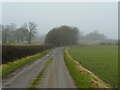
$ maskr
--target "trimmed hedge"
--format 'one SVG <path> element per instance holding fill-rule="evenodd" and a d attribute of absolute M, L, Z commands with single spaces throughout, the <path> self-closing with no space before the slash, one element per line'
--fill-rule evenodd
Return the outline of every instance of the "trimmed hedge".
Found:
<path fill-rule="evenodd" d="M 37 53 L 39 53 L 45 50 L 52 48 L 52 46 L 48 45 L 41 45 L 27 46 L 20 46 L 6 45 L 2 45 L 2 64 L 3 64 L 16 60 L 16 59 L 20 59 L 27 56 L 33 55 Z"/>

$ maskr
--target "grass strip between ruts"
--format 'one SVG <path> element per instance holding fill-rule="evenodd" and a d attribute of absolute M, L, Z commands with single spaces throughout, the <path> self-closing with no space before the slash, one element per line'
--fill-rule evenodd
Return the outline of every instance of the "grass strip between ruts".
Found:
<path fill-rule="evenodd" d="M 50 63 L 52 63 L 53 59 L 54 60 L 52 56 L 45 64 L 42 69 L 35 78 L 32 82 L 30 87 L 27 87 L 31 90 L 32 88 L 32 90 L 37 88 L 36 87 L 39 83 L 40 85 L 40 80 L 41 80 L 43 76 L 45 71 Z"/>

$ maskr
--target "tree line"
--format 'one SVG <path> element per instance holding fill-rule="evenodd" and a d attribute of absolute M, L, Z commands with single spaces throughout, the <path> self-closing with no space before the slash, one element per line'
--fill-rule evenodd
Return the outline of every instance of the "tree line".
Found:
<path fill-rule="evenodd" d="M 95 31 L 91 32 L 87 33 L 89 34 L 83 35 L 82 31 L 80 34 L 80 40 L 106 40 L 108 38 L 103 34 L 102 34 L 97 31 Z"/>
<path fill-rule="evenodd" d="M 27 42 L 30 44 L 31 44 L 31 40 L 35 37 L 36 33 L 37 28 L 36 30 L 37 24 L 36 24 L 32 22 L 28 22 L 30 23 L 25 23 L 20 27 L 18 27 L 14 24 L 13 23 L 9 25 L 0 25 L 0 26 L 2 30 L 2 43 L 5 44 L 12 43 Z"/>
<path fill-rule="evenodd" d="M 50 44 L 58 46 L 73 45 L 80 43 L 79 42 L 79 40 L 104 40 L 108 38 L 103 34 L 101 34 L 97 31 L 94 31 L 89 33 L 85 35 L 84 36 L 82 32 L 80 32 L 80 30 L 76 27 L 72 27 L 65 25 L 62 26 L 54 28 L 47 33 L 45 41 L 46 44 Z"/>
<path fill-rule="evenodd" d="M 89 33 L 85 35 L 76 27 L 66 26 L 68 25 L 62 25 L 64 26 L 56 27 L 52 29 L 44 36 L 42 37 L 45 37 L 44 42 L 46 44 L 52 44 L 57 46 L 72 45 L 76 44 L 81 40 L 104 40 L 108 38 L 103 34 L 100 34 L 98 31 L 94 31 Z M 18 43 L 26 43 L 31 44 L 31 41 L 35 39 L 40 42 L 40 40 L 43 38 L 39 36 L 41 35 L 37 35 L 37 24 L 33 23 L 34 22 L 30 22 L 28 23 L 24 23 L 22 26 L 18 27 L 14 24 L 13 23 L 9 25 L 0 25 L 0 29 L 3 29 L 1 30 L 0 31 L 1 33 L 2 31 L 2 42 L 3 44 Z"/>

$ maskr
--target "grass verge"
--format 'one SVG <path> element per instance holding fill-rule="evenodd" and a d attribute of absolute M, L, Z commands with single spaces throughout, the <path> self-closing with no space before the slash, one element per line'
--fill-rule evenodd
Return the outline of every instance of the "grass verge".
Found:
<path fill-rule="evenodd" d="M 51 58 L 47 61 L 42 69 L 35 78 L 32 82 L 30 87 L 27 87 L 31 90 L 32 88 L 32 90 L 37 88 L 35 87 L 40 83 L 40 79 L 41 80 L 43 76 L 45 71 L 50 63 L 52 63 L 53 59 L 54 61 L 53 57 Z"/>
<path fill-rule="evenodd" d="M 43 56 L 51 50 L 53 49 L 48 49 L 50 50 L 46 50 L 40 53 L 30 56 L 26 57 L 27 58 L 23 58 L 19 60 L 15 60 L 14 62 L 10 62 L 6 64 L 1 65 L 0 68 L 1 68 L 0 71 L 0 76 L 5 77 L 6 76 L 17 69 L 30 62 L 36 60 L 41 57 Z"/>
<path fill-rule="evenodd" d="M 108 88 L 102 80 L 101 80 L 91 72 L 86 69 L 72 58 L 69 53 L 68 50 L 68 49 L 67 47 L 64 51 L 64 59 L 70 73 L 75 82 L 76 86 L 79 88 Z"/>

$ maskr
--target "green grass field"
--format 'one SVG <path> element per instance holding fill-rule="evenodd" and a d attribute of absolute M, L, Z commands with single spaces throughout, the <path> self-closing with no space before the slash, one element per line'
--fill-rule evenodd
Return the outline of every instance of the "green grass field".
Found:
<path fill-rule="evenodd" d="M 116 46 L 87 46 L 83 47 L 82 45 L 82 47 L 78 46 L 73 46 L 75 47 L 71 47 L 69 51 L 72 57 L 83 65 L 83 66 L 91 71 L 107 83 L 112 87 L 118 87 L 118 47 Z"/>

